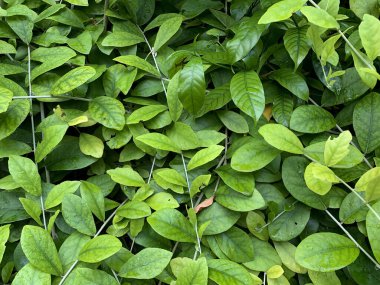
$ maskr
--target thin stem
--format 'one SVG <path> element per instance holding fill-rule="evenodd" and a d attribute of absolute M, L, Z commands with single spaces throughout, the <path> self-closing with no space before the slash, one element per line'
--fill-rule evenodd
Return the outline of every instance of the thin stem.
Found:
<path fill-rule="evenodd" d="M 31 109 L 30 110 L 31 126 L 32 130 L 32 137 L 33 151 L 35 155 L 36 149 L 36 144 L 35 125 L 33 113 L 33 105 L 32 94 L 31 73 L 31 58 L 30 45 L 27 46 L 28 64 L 28 94 L 27 98 L 29 98 L 30 102 Z M 43 220 L 44 229 L 47 230 L 47 225 L 45 213 L 44 204 L 43 198 L 41 193 L 40 200 L 40 202 Z"/>
<path fill-rule="evenodd" d="M 13 99 L 40 99 L 49 98 L 66 99 L 71 100 L 84 101 L 88 102 L 92 101 L 92 99 L 76 97 L 62 96 L 44 95 L 37 96 L 33 95 L 29 96 L 14 96 Z"/>
<path fill-rule="evenodd" d="M 14 61 L 14 59 L 8 54 L 5 55 L 12 61 Z"/>
<path fill-rule="evenodd" d="M 130 252 L 132 252 L 134 247 L 135 241 L 135 236 L 132 240 L 131 247 L 130 248 Z"/>
<path fill-rule="evenodd" d="M 112 268 L 111 271 L 113 274 L 118 284 L 121 284 L 119 279 L 118 278 L 117 274 Z"/>
<path fill-rule="evenodd" d="M 362 247 L 360 245 L 354 238 L 343 226 L 327 209 L 325 211 L 330 217 L 341 229 L 354 243 L 371 261 L 375 265 L 377 269 L 380 269 L 380 265 L 366 250 Z"/>
<path fill-rule="evenodd" d="M 370 167 L 368 168 L 373 168 L 373 166 L 371 164 L 365 156 L 363 153 L 363 159 L 365 163 Z M 316 103 L 313 99 L 309 97 L 309 101 L 316 106 L 320 107 L 319 104 Z M 345 131 L 337 124 L 336 123 L 336 127 L 341 133 Z M 356 148 L 360 151 L 360 150 L 357 145 L 353 142 L 351 140 L 350 144 Z"/>
<path fill-rule="evenodd" d="M 150 171 L 149 176 L 147 182 L 147 184 L 149 184 L 151 180 L 153 171 L 154 169 L 156 158 L 157 157 L 154 157 Z"/>
<path fill-rule="evenodd" d="M 264 272 L 263 281 L 263 285 L 266 285 L 266 272 Z"/>
<path fill-rule="evenodd" d="M 59 284 L 60 285 L 62 285 L 68 276 L 75 267 L 78 264 L 79 260 L 75 260 L 71 267 L 68 269 L 64 276 L 62 276 L 62 278 Z"/>
<path fill-rule="evenodd" d="M 103 19 L 104 31 L 106 31 L 107 30 L 108 18 L 106 14 L 106 10 L 108 9 L 109 4 L 109 0 L 105 0 L 104 3 L 104 12 Z"/>
<path fill-rule="evenodd" d="M 369 69 L 374 70 L 374 67 L 366 61 L 366 60 L 360 53 L 352 44 L 340 29 L 337 29 L 338 32 L 344 40 L 358 57 Z M 309 0 L 309 1 L 312 5 L 318 9 L 321 9 L 318 4 L 316 4 L 313 0 Z"/>

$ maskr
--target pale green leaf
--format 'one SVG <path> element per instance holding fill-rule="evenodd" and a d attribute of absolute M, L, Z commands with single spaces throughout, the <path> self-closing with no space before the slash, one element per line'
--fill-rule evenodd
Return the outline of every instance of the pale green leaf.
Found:
<path fill-rule="evenodd" d="M 146 202 L 151 208 L 157 211 L 158 210 L 166 208 L 178 208 L 179 206 L 178 202 L 175 199 L 170 193 L 162 192 L 155 194 L 147 199 Z"/>
<path fill-rule="evenodd" d="M 31 264 L 29 264 L 31 263 L 27 264 L 23 267 L 21 269 L 16 275 L 12 283 L 12 285 L 51 285 L 51 275 L 47 273 L 43 272 L 39 270 Z"/>
<path fill-rule="evenodd" d="M 8 108 L 11 101 L 12 101 L 13 93 L 12 91 L 6 88 L 0 86 L 0 113 L 2 113 L 6 112 Z"/>
<path fill-rule="evenodd" d="M 145 248 L 135 255 L 130 258 L 122 267 L 119 274 L 124 278 L 143 279 L 150 279 L 155 277 L 161 273 L 164 270 L 171 260 L 172 254 L 171 252 L 163 249 L 155 248 Z"/>
<path fill-rule="evenodd" d="M 294 272 L 302 274 L 306 274 L 307 270 L 298 264 L 295 259 L 296 246 L 289 242 L 274 242 L 274 245 L 277 252 L 283 264 L 288 268 Z"/>
<path fill-rule="evenodd" d="M 282 86 L 288 90 L 299 98 L 305 101 L 307 101 L 309 97 L 309 89 L 307 84 L 304 78 L 300 75 L 292 70 L 288 68 L 284 68 L 276 70 L 272 74 L 271 72 L 270 78 L 274 79 L 276 81 Z"/>
<path fill-rule="evenodd" d="M 13 133 L 25 119 L 29 113 L 30 109 L 30 104 L 29 100 L 13 100 L 9 105 L 8 109 L 5 113 L 0 113 L 0 140 L 4 139 Z"/>
<path fill-rule="evenodd" d="M 324 195 L 328 193 L 331 188 L 333 183 L 338 183 L 339 181 L 332 170 L 331 171 L 328 167 L 318 163 L 311 162 L 306 168 L 304 175 L 305 181 L 308 188 L 314 192 L 320 195 Z"/>
<path fill-rule="evenodd" d="M 370 60 L 376 59 L 380 54 L 380 22 L 377 17 L 367 14 L 365 14 L 362 21 L 359 26 L 359 33 L 362 44 Z"/>
<path fill-rule="evenodd" d="M 147 218 L 148 222 L 155 232 L 164 237 L 171 240 L 182 242 L 195 242 L 196 238 L 195 230 L 191 224 L 178 210 L 172 209 L 162 209 L 157 211 Z"/>
<path fill-rule="evenodd" d="M 310 270 L 309 269 L 308 274 L 314 285 L 328 285 L 332 284 L 341 285 L 341 281 L 340 280 L 337 276 L 335 272 L 319 272 Z"/>
<path fill-rule="evenodd" d="M 174 142 L 168 137 L 162 134 L 158 133 L 147 133 L 136 137 L 136 141 L 137 140 L 146 144 L 154 148 L 161 150 L 170 151 L 179 153 L 181 151 L 180 150 Z"/>
<path fill-rule="evenodd" d="M 139 187 L 143 186 L 145 183 L 143 179 L 138 172 L 135 171 L 131 168 L 114 168 L 116 169 L 111 169 L 107 171 L 107 174 L 110 175 L 111 179 L 117 183 L 128 186 L 132 186 Z"/>
<path fill-rule="evenodd" d="M 103 141 L 97 137 L 89 134 L 83 133 L 81 133 L 79 137 L 79 145 L 81 152 L 87 155 L 89 155 L 96 158 L 100 158 L 103 156 L 104 146 Z"/>
<path fill-rule="evenodd" d="M 27 192 L 33 195 L 38 196 L 42 194 L 41 178 L 38 172 L 37 166 L 33 161 L 28 158 L 13 155 L 9 157 L 8 166 L 9 171 L 12 176 L 13 180 L 19 185 Z"/>
<path fill-rule="evenodd" d="M 28 259 L 30 263 L 41 271 L 47 273 L 58 276 L 62 275 L 63 272 L 62 265 L 58 256 L 58 253 L 53 240 L 47 231 L 39 227 L 27 225 L 22 228 L 20 243 L 23 251 L 25 255 Z"/>
<path fill-rule="evenodd" d="M 380 229 L 379 218 L 378 218 L 380 214 L 380 202 L 375 203 L 372 207 L 375 212 L 369 211 L 366 217 L 366 226 L 368 237 L 371 247 L 373 253 L 375 257 L 378 262 L 380 261 Z"/>
<path fill-rule="evenodd" d="M 318 133 L 332 129 L 335 126 L 336 122 L 334 118 L 331 113 L 324 109 L 320 107 L 311 105 L 305 105 L 301 106 L 294 110 L 290 122 L 290 128 L 294 130 L 299 132 L 310 133 Z"/>
<path fill-rule="evenodd" d="M 160 73 L 158 72 L 156 68 L 145 60 L 137 56 L 133 55 L 127 55 L 123 56 L 120 56 L 113 59 L 116 61 L 122 63 L 126 65 L 132 66 L 152 74 L 156 76 L 160 77 Z"/>
<path fill-rule="evenodd" d="M 95 270 L 87 268 L 77 268 L 72 271 L 72 272 L 67 279 L 64 284 L 67 285 L 75 285 L 79 284 L 84 285 L 117 285 L 119 284 L 115 279 L 114 277 L 101 270 Z"/>
<path fill-rule="evenodd" d="M 226 127 L 228 129 L 235 133 L 248 133 L 249 131 L 249 127 L 247 122 L 243 116 L 239 114 L 232 111 L 229 111 L 221 110 L 217 112 L 217 114 L 219 118 Z"/>
<path fill-rule="evenodd" d="M 138 109 L 132 112 L 127 119 L 127 124 L 135 124 L 140 122 L 141 121 L 147 121 L 155 117 L 162 112 L 167 110 L 167 107 L 164 105 L 151 105 L 149 106 L 145 106 Z"/>
<path fill-rule="evenodd" d="M 324 161 L 327 166 L 332 166 L 336 164 L 346 157 L 349 153 L 349 145 L 352 139 L 352 134 L 348 131 L 343 131 L 338 137 L 334 139 L 330 139 L 330 137 L 326 142 L 324 152 Z"/>
<path fill-rule="evenodd" d="M 139 43 L 144 42 L 144 38 L 128 32 L 122 31 L 116 31 L 106 36 L 102 42 L 103 47 L 104 46 L 119 47 L 125 47 L 134 45 Z"/>
<path fill-rule="evenodd" d="M 42 129 L 43 137 L 42 141 L 38 142 L 35 154 L 35 158 L 37 163 L 40 162 L 61 142 L 69 127 L 68 124 L 64 123 L 63 124 L 53 125 Z"/>
<path fill-rule="evenodd" d="M 38 225 L 43 226 L 42 222 L 41 221 L 40 216 L 42 212 L 41 208 L 39 203 L 33 200 L 25 198 L 19 198 L 19 199 L 25 210 L 29 215 Z"/>
<path fill-rule="evenodd" d="M 301 12 L 305 15 L 309 22 L 323 28 L 330 29 L 339 29 L 339 24 L 336 19 L 332 16 L 326 11 L 325 10 L 314 7 L 308 6 L 306 6 L 301 8 Z"/>
<path fill-rule="evenodd" d="M 252 284 L 252 279 L 249 272 L 242 266 L 234 262 L 224 259 L 210 259 L 207 261 L 209 269 L 209 278 L 219 285 L 243 285 Z"/>
<path fill-rule="evenodd" d="M 119 130 L 119 131 L 123 129 L 125 124 L 125 110 L 123 104 L 119 101 L 113 98 L 105 96 L 101 96 L 92 100 L 89 105 L 89 113 L 92 118 L 93 119 L 108 128 Z"/>
<path fill-rule="evenodd" d="M 258 24 L 267 24 L 280 21 L 285 20 L 291 17 L 293 13 L 299 10 L 307 1 L 308 0 L 282 0 L 272 5 L 260 19 Z"/>
<path fill-rule="evenodd" d="M 243 194 L 247 196 L 251 196 L 252 195 L 254 190 L 255 184 L 254 176 L 250 173 L 244 173 L 238 172 L 234 170 L 229 165 L 225 165 L 216 169 L 215 171 L 223 181 L 223 182 L 231 188 L 239 193 Z"/>
<path fill-rule="evenodd" d="M 157 51 L 171 39 L 176 33 L 179 29 L 182 23 L 182 17 L 181 15 L 177 15 L 170 18 L 163 22 L 158 31 L 155 42 L 153 48 L 156 52 Z"/>
<path fill-rule="evenodd" d="M 82 197 L 89 207 L 91 211 L 99 220 L 104 221 L 105 219 L 105 203 L 102 190 L 95 184 L 91 183 L 87 181 L 81 181 L 80 188 L 81 197 Z"/>
<path fill-rule="evenodd" d="M 59 95 L 67 93 L 85 83 L 96 74 L 96 70 L 92 67 L 88 66 L 81 66 L 83 67 L 78 67 L 70 71 L 61 77 L 59 79 L 52 87 L 51 92 L 52 95 Z"/>
<path fill-rule="evenodd" d="M 193 260 L 189 258 L 183 257 L 178 257 L 170 261 L 170 265 L 174 274 L 177 278 L 176 285 L 191 285 L 206 284 L 208 277 L 208 271 L 207 262 L 205 257 L 198 258 L 197 260 Z"/>
<path fill-rule="evenodd" d="M 366 201 L 371 202 L 369 201 L 374 201 L 380 198 L 380 167 L 376 167 L 369 170 L 360 177 L 355 186 L 355 189 L 360 192 L 365 192 L 365 197 Z"/>
<path fill-rule="evenodd" d="M 246 212 L 255 210 L 264 207 L 266 203 L 260 192 L 255 189 L 251 195 L 249 196 L 234 191 L 228 187 L 224 186 L 219 186 L 216 196 L 215 200 L 221 205 L 231 210 L 239 212 Z"/>
<path fill-rule="evenodd" d="M 295 257 L 297 262 L 302 266 L 308 269 L 320 272 L 327 272 L 337 270 L 345 267 L 355 261 L 359 255 L 360 251 L 352 241 L 346 237 L 333 233 L 329 233 L 316 233 L 309 236 L 303 240 L 301 242 L 297 247 Z"/>
<path fill-rule="evenodd" d="M 67 180 L 53 187 L 49 192 L 46 198 L 45 203 L 45 209 L 49 209 L 58 205 L 61 204 L 63 199 L 66 194 L 71 194 L 76 192 L 80 185 L 80 181 L 69 181 Z"/>
<path fill-rule="evenodd" d="M 151 212 L 150 208 L 147 203 L 140 201 L 129 201 L 124 205 L 117 210 L 117 215 L 118 215 L 125 218 L 132 219 L 138 219 L 143 218 L 148 216 L 152 213 Z"/>
<path fill-rule="evenodd" d="M 109 235 L 100 235 L 95 237 L 83 245 L 83 246 L 79 253 L 78 260 L 89 263 L 96 263 L 101 261 L 113 255 L 119 251 L 122 247 L 121 242 L 116 237 Z"/>
<path fill-rule="evenodd" d="M 196 153 L 191 159 L 188 164 L 188 170 L 191 170 L 201 166 L 217 158 L 224 149 L 224 147 L 219 145 L 213 145 L 209 147 L 201 150 Z"/>
<path fill-rule="evenodd" d="M 303 146 L 301 142 L 298 138 L 294 133 L 284 126 L 279 124 L 266 124 L 259 129 L 259 132 L 267 143 L 280 150 L 296 154 L 303 154 Z"/>

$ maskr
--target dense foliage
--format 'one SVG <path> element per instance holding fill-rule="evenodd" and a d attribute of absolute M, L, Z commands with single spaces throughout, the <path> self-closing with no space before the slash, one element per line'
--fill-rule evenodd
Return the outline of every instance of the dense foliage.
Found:
<path fill-rule="evenodd" d="M 374 285 L 380 282 L 380 96 L 376 91 L 380 50 L 379 0 L 322 0 L 318 3 L 311 0 L 156 0 L 0 0 L 0 278 L 4 284 L 25 285 L 112 285 L 123 284 L 220 285 L 289 284 L 340 285 Z"/>

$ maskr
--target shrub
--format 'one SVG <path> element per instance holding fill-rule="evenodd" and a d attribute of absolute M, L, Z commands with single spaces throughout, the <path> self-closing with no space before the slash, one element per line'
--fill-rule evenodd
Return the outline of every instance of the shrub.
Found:
<path fill-rule="evenodd" d="M 17 285 L 130 284 L 225 285 L 348 284 L 375 285 L 380 278 L 380 186 L 379 154 L 380 144 L 380 97 L 376 90 L 380 49 L 379 1 L 299 0 L 183 0 L 103 0 L 2 0 L 0 4 L 0 268 L 3 283 Z"/>

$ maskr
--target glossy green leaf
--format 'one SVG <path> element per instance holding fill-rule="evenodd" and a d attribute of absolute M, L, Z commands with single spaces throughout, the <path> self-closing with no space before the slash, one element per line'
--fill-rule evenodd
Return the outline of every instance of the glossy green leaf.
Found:
<path fill-rule="evenodd" d="M 330 138 L 326 141 L 324 153 L 324 159 L 325 163 L 327 166 L 331 166 L 336 164 L 349 154 L 349 143 L 351 142 L 352 138 L 351 134 L 349 131 L 345 131 L 339 135 L 338 138 L 334 139 L 330 139 Z"/>
<path fill-rule="evenodd" d="M 26 264 L 16 275 L 12 283 L 14 285 L 50 285 L 51 283 L 51 277 L 49 273 L 42 272 L 31 264 Z"/>
<path fill-rule="evenodd" d="M 299 66 L 307 55 L 310 49 L 310 41 L 307 36 L 308 27 L 306 26 L 301 27 L 291 28 L 287 30 L 284 36 L 284 44 L 287 51 L 295 64 L 295 71 Z"/>
<path fill-rule="evenodd" d="M 37 144 L 37 146 L 35 154 L 35 158 L 37 163 L 40 162 L 61 142 L 69 127 L 67 124 L 59 124 L 55 125 L 49 126 L 43 129 L 42 134 L 43 132 L 43 137 L 42 141 Z"/>
<path fill-rule="evenodd" d="M 37 222 L 38 225 L 43 226 L 42 222 L 41 221 L 40 216 L 42 213 L 39 203 L 33 200 L 25 198 L 20 198 L 20 201 L 23 206 L 25 210 L 33 220 Z"/>
<path fill-rule="evenodd" d="M 330 29 L 339 29 L 339 24 L 334 17 L 330 15 L 327 11 L 314 7 L 308 6 L 306 6 L 301 8 L 301 13 L 304 14 L 310 23 L 314 24 L 323 28 Z"/>
<path fill-rule="evenodd" d="M 191 224 L 178 210 L 172 209 L 162 209 L 157 211 L 147 218 L 148 222 L 153 229 L 155 231 L 162 236 L 171 240 L 182 242 L 194 242 L 196 238 L 195 231 Z"/>
<path fill-rule="evenodd" d="M 139 174 L 139 173 L 135 171 L 131 168 L 114 168 L 116 169 L 111 169 L 107 171 L 107 174 L 110 175 L 111 179 L 117 183 L 128 186 L 132 186 L 139 187 L 144 185 L 145 183 L 143 179 Z"/>
<path fill-rule="evenodd" d="M 227 128 L 233 132 L 238 133 L 248 133 L 249 129 L 248 123 L 247 122 L 244 118 L 244 117 L 237 113 L 230 111 L 220 111 L 217 113 L 219 118 L 226 127 Z"/>
<path fill-rule="evenodd" d="M 123 104 L 119 101 L 115 99 L 108 97 L 104 96 L 100 96 L 92 100 L 89 105 L 89 114 L 93 119 L 106 127 L 118 130 L 122 130 L 125 124 L 125 112 Z"/>
<path fill-rule="evenodd" d="M 87 181 L 81 181 L 80 186 L 80 190 L 81 196 L 85 202 L 86 202 L 89 207 L 91 211 L 96 217 L 102 221 L 106 220 L 105 219 L 105 203 L 102 190 L 95 184 L 91 183 Z"/>
<path fill-rule="evenodd" d="M 326 166 L 318 163 L 312 162 L 306 167 L 304 175 L 305 181 L 309 189 L 316 193 L 320 195 L 324 195 L 328 193 L 331 188 L 333 183 L 338 183 L 339 179 L 335 175 L 333 171 Z"/>
<path fill-rule="evenodd" d="M 116 237 L 109 235 L 100 235 L 95 237 L 89 241 L 85 244 L 83 246 L 79 253 L 78 260 L 89 263 L 96 263 L 101 261 L 111 256 L 117 252 L 122 248 L 122 244 Z"/>
<path fill-rule="evenodd" d="M 8 239 L 9 239 L 10 231 L 10 225 L 0 226 L 0 262 L 2 261 L 3 257 L 6 247 L 5 245 Z"/>
<path fill-rule="evenodd" d="M 121 56 L 114 59 L 116 61 L 124 64 L 130 66 L 132 66 L 147 72 L 159 77 L 160 75 L 156 68 L 145 60 L 137 56 L 131 55 L 127 55 L 125 56 Z"/>
<path fill-rule="evenodd" d="M 53 240 L 47 231 L 39 227 L 27 225 L 23 227 L 20 240 L 22 249 L 25 255 L 33 266 L 37 267 L 40 271 L 54 275 L 60 276 L 63 272 L 61 263 L 59 259 L 57 251 Z"/>
<path fill-rule="evenodd" d="M 260 118 L 264 110 L 265 104 L 265 100 L 263 87 L 260 79 L 255 71 L 251 71 L 243 72 L 243 71 L 234 75 L 231 81 L 230 89 L 231 93 L 231 97 L 236 106 L 245 113 L 257 121 Z"/>
<path fill-rule="evenodd" d="M 359 250 L 353 242 L 346 237 L 333 233 L 315 233 L 302 240 L 300 244 L 297 246 L 295 258 L 300 265 L 308 269 L 321 272 L 327 272 L 340 269 L 350 264 L 355 261 L 359 254 Z"/>
<path fill-rule="evenodd" d="M 259 129 L 260 136 L 261 134 L 267 143 L 280 150 L 296 154 L 303 154 L 303 146 L 301 142 L 295 134 L 291 131 L 282 125 L 278 124 L 267 124 L 263 126 Z"/>
<path fill-rule="evenodd" d="M 204 102 L 205 98 L 206 85 L 205 81 L 202 60 L 197 57 L 187 63 L 184 68 L 180 71 L 178 79 L 178 96 L 184 108 L 191 114 L 195 115 L 202 106 Z"/>
<path fill-rule="evenodd" d="M 308 100 L 309 96 L 309 89 L 303 77 L 302 77 L 297 73 L 290 69 L 286 68 L 282 68 L 275 71 L 269 76 L 276 81 L 282 86 L 288 90 L 293 94 L 299 98 L 305 101 Z"/>
<path fill-rule="evenodd" d="M 213 280 L 216 284 L 223 285 L 229 284 L 234 285 L 241 285 L 252 284 L 252 279 L 250 275 L 246 269 L 242 266 L 234 262 L 224 259 L 208 259 L 209 273 L 209 279 Z"/>
<path fill-rule="evenodd" d="M 175 152 L 179 153 L 181 151 L 180 150 L 174 142 L 168 137 L 162 134 L 158 133 L 148 133 L 139 136 L 135 139 L 154 148 L 162 150 Z"/>
<path fill-rule="evenodd" d="M 102 42 L 103 47 L 104 46 L 119 47 L 123 47 L 132 46 L 139 43 L 144 42 L 144 38 L 128 32 L 124 31 L 116 31 L 106 36 Z"/>
<path fill-rule="evenodd" d="M 225 165 L 227 166 L 222 166 L 216 169 L 215 171 L 223 181 L 223 182 L 231 188 L 239 193 L 249 196 L 252 195 L 254 190 L 255 184 L 254 176 L 252 174 L 248 173 L 241 173 L 234 170 L 229 166 Z"/>
<path fill-rule="evenodd" d="M 120 276 L 127 278 L 142 279 L 148 279 L 153 278 L 160 274 L 165 268 L 169 263 L 172 256 L 172 253 L 169 251 L 157 248 L 146 248 L 141 251 L 129 259 L 122 267 L 120 272 Z"/>
<path fill-rule="evenodd" d="M 176 33 L 179 29 L 182 23 L 182 16 L 178 15 L 177 15 L 170 18 L 163 22 L 158 31 L 155 42 L 153 47 L 155 51 L 157 51 L 171 39 Z"/>
<path fill-rule="evenodd" d="M 9 105 L 8 109 L 5 113 L 0 113 L 0 140 L 4 139 L 13 133 L 25 119 L 29 113 L 30 109 L 30 105 L 29 100 L 13 100 Z"/>
<path fill-rule="evenodd" d="M 65 195 L 75 193 L 78 188 L 79 188 L 80 182 L 78 181 L 65 181 L 53 187 L 48 194 L 45 201 L 45 208 L 48 209 L 56 206 L 62 203 L 62 201 Z"/>
<path fill-rule="evenodd" d="M 129 201 L 124 205 L 117 210 L 117 215 L 130 219 L 138 219 L 143 218 L 148 216 L 152 213 L 151 212 L 150 208 L 147 203 L 139 201 Z"/>
<path fill-rule="evenodd" d="M 82 285 L 117 285 L 118 283 L 114 277 L 110 275 L 103 271 L 86 268 L 77 268 L 72 271 L 72 272 L 67 279 L 64 284 L 67 285 L 81 284 Z"/>
<path fill-rule="evenodd" d="M 272 5 L 261 18 L 259 22 L 259 24 L 265 24 L 285 20 L 291 17 L 293 13 L 299 10 L 307 1 L 305 0 L 298 0 L 294 1 L 290 0 L 282 0 Z"/>
<path fill-rule="evenodd" d="M 1 93 L 0 102 L 0 113 L 2 113 L 6 112 L 8 108 L 13 96 L 13 92 L 6 88 L 0 87 L 0 95 Z"/>
<path fill-rule="evenodd" d="M 290 128 L 294 130 L 299 132 L 312 133 L 319 133 L 330 129 L 334 127 L 336 123 L 334 117 L 329 112 L 324 109 L 320 107 L 309 105 L 305 105 L 299 107 L 295 109 L 292 115 L 290 123 Z"/>
<path fill-rule="evenodd" d="M 163 111 L 167 110 L 167 107 L 163 105 L 153 105 L 149 106 L 145 106 L 140 108 L 136 110 L 129 116 L 127 120 L 127 124 L 133 124 L 138 123 L 141 121 L 147 121 L 153 118 Z"/>
<path fill-rule="evenodd" d="M 187 166 L 188 170 L 191 170 L 201 166 L 217 158 L 224 149 L 224 147 L 219 145 L 213 145 L 209 147 L 199 151 L 192 157 Z"/>
<path fill-rule="evenodd" d="M 247 196 L 234 191 L 228 187 L 222 187 L 219 187 L 216 196 L 216 201 L 221 205 L 231 210 L 239 212 L 246 212 L 254 210 L 261 208 L 265 206 L 265 201 L 260 193 L 255 189 L 251 195 L 247 197 Z"/>
<path fill-rule="evenodd" d="M 38 196 L 42 194 L 41 178 L 38 172 L 36 164 L 31 160 L 27 158 L 19 156 L 10 156 L 8 163 L 9 172 L 12 176 L 13 180 L 19 185 L 27 192 L 33 195 Z"/>
<path fill-rule="evenodd" d="M 187 285 L 206 284 L 208 277 L 208 270 L 206 258 L 202 257 L 196 260 L 193 260 L 189 258 L 183 257 L 183 258 L 179 257 L 171 260 L 170 265 L 173 272 L 177 278 L 176 285 Z"/>

